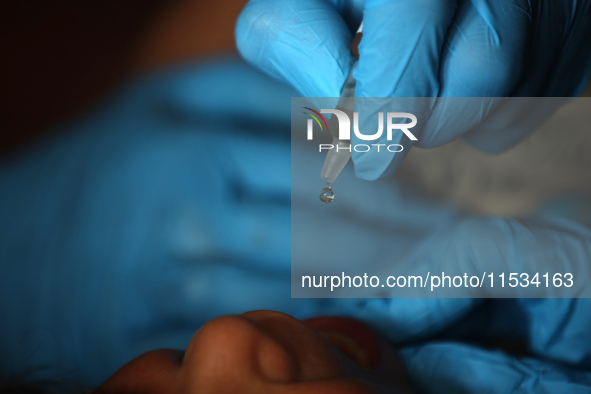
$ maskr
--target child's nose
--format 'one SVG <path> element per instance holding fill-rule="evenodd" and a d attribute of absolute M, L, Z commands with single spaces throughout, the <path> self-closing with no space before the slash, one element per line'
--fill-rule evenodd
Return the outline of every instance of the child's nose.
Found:
<path fill-rule="evenodd" d="M 282 382 L 288 382 L 296 379 L 298 370 L 296 361 L 294 357 L 285 346 L 262 330 L 253 322 L 240 316 L 224 316 L 211 321 L 204 326 L 196 333 L 188 347 L 185 356 L 185 363 L 194 363 L 204 378 L 220 380 L 222 384 L 231 384 L 240 380 Z"/>

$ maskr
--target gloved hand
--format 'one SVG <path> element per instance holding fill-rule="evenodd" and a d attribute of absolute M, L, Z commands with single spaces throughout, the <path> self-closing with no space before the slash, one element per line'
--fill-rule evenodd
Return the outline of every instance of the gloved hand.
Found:
<path fill-rule="evenodd" d="M 363 17 L 364 35 L 360 45 L 360 61 L 353 75 L 357 78 L 356 96 L 361 97 L 439 97 L 572 96 L 580 94 L 586 85 L 591 71 L 591 26 L 587 22 L 591 15 L 591 1 L 467 0 L 441 0 L 348 1 L 303 0 L 299 1 L 251 0 L 241 14 L 236 29 L 238 49 L 247 60 L 272 76 L 293 86 L 306 97 L 337 97 L 353 62 L 349 49 L 354 33 Z M 527 127 L 515 127 L 519 117 L 514 103 L 497 102 L 482 110 L 479 105 L 452 108 L 453 113 L 460 116 L 478 110 L 473 119 L 458 128 L 439 121 L 443 112 L 449 115 L 450 107 L 433 101 L 431 105 L 421 106 L 412 111 L 420 120 L 430 116 L 436 121 L 420 123 L 414 130 L 420 130 L 417 145 L 423 147 L 436 147 L 461 137 L 479 149 L 492 153 L 501 151 L 521 140 L 531 129 Z M 358 178 L 370 180 L 392 173 L 409 150 L 405 149 L 396 155 L 353 152 L 352 157 Z M 499 135 L 499 125 L 512 130 Z M 404 139 L 401 144 L 410 149 L 412 142 Z"/>
<path fill-rule="evenodd" d="M 391 341 L 400 344 L 410 377 L 417 388 L 426 393 L 446 392 L 461 393 L 484 392 L 492 393 L 587 392 L 591 389 L 591 301 L 587 299 L 481 299 L 461 298 L 374 298 L 370 299 L 337 299 L 327 306 L 327 313 L 352 317 L 365 321 Z M 346 251 L 353 255 L 360 248 L 367 256 L 359 266 L 362 271 L 383 278 L 387 274 L 416 274 L 419 270 L 434 273 L 461 271 L 479 272 L 573 272 L 575 282 L 587 289 L 591 276 L 588 263 L 591 258 L 591 229 L 556 217 L 532 218 L 524 220 L 468 216 L 419 199 L 400 184 L 394 189 L 379 191 L 378 184 L 368 192 L 356 191 L 364 197 L 375 194 L 395 203 L 398 208 L 390 212 L 371 204 L 361 204 L 351 215 L 371 220 L 374 209 L 385 211 L 391 227 L 380 227 L 380 233 L 389 233 L 390 237 L 371 234 L 378 242 L 369 245 L 363 234 L 356 236 L 362 241 Z M 528 355 L 523 357 L 449 341 L 450 337 L 457 340 L 487 342 L 502 341 L 525 343 Z M 336 261 L 344 260 L 346 255 L 328 233 L 322 235 Z M 410 272 L 402 272 L 394 267 L 384 267 L 385 255 L 394 263 L 399 255 L 412 268 Z M 489 297 L 501 297 L 507 295 L 497 282 L 495 288 L 489 290 Z M 355 190 L 353 186 L 340 194 L 342 200 Z M 427 344 L 404 349 L 405 344 L 426 342 Z M 468 298 L 472 293 L 470 288 L 459 288 Z M 541 294 L 551 297 L 557 295 L 549 289 Z M 381 246 L 390 250 L 389 254 L 375 250 Z M 354 181 L 346 178 L 340 188 Z M 328 222 L 327 228 L 340 228 Z M 422 295 L 430 296 L 426 288 Z M 349 289 L 349 294 L 359 289 Z M 344 172 L 344 178 L 352 175 Z"/>
<path fill-rule="evenodd" d="M 391 180 L 367 184 L 355 178 L 346 170 L 335 189 L 339 215 L 331 216 L 328 206 L 316 211 L 312 204 L 298 209 L 301 204 L 295 204 L 292 225 L 294 268 L 308 264 L 302 271 L 313 273 L 314 267 L 333 265 L 328 274 L 355 272 L 355 260 L 358 274 L 365 273 L 378 276 L 412 274 L 428 271 L 432 273 L 475 272 L 572 272 L 575 283 L 588 290 L 591 276 L 588 263 L 591 259 L 591 230 L 558 217 L 541 217 L 522 220 L 464 215 L 448 207 L 424 200 L 403 184 Z M 591 388 L 591 336 L 588 328 L 591 323 L 591 301 L 587 299 L 494 299 L 507 294 L 498 281 L 488 294 L 493 299 L 471 299 L 473 288 L 458 288 L 460 298 L 382 298 L 326 300 L 323 313 L 357 318 L 368 323 L 389 340 L 400 345 L 411 379 L 420 392 L 487 393 L 589 392 Z M 451 339 L 470 342 L 519 342 L 525 345 L 528 356 L 514 356 L 472 345 L 453 343 Z M 311 156 L 306 162 L 299 161 L 296 153 L 294 184 L 304 183 L 318 167 Z M 351 218 L 370 224 L 364 229 L 351 227 Z M 349 288 L 336 295 L 355 296 L 361 289 Z M 556 297 L 552 289 L 542 291 L 541 296 Z M 314 220 L 323 224 L 317 228 L 304 225 Z M 304 200 L 297 187 L 293 199 Z M 382 297 L 389 297 L 388 290 L 378 289 Z M 421 295 L 429 297 L 429 289 L 423 289 Z M 305 174 L 300 180 L 297 169 Z M 297 247 L 299 241 L 308 248 Z"/>
<path fill-rule="evenodd" d="M 561 272 L 573 272 L 576 285 L 586 288 L 590 275 L 587 263 L 591 254 L 591 231 L 584 227 L 556 218 L 520 220 L 466 216 L 449 211 L 443 206 L 421 202 L 420 198 L 404 189 L 397 191 L 376 189 L 356 192 L 370 197 L 373 193 L 381 194 L 384 199 L 395 199 L 397 208 L 390 211 L 383 210 L 391 227 L 383 226 L 368 235 L 358 234 L 354 237 L 360 240 L 357 247 L 344 249 L 329 234 L 317 234 L 330 249 L 326 256 L 321 254 L 316 264 L 324 260 L 327 265 L 332 255 L 338 266 L 346 265 L 346 255 L 362 260 L 357 267 L 370 275 L 378 275 L 383 279 L 387 275 L 416 274 L 429 271 L 433 274 L 444 271 L 451 275 L 455 272 L 556 272 L 558 266 Z M 481 306 L 483 299 L 463 298 L 385 298 L 381 299 L 351 299 L 335 300 L 328 312 L 357 318 L 368 322 L 391 340 L 401 342 L 426 337 L 446 327 Z M 561 313 L 557 308 L 556 322 L 552 322 L 550 318 L 554 305 L 551 299 L 539 302 L 546 306 L 544 320 L 539 319 L 527 329 L 539 337 L 531 342 L 542 349 L 553 339 L 538 341 L 540 335 L 551 335 L 555 324 L 560 325 L 560 316 L 564 315 L 566 320 L 570 315 L 570 303 L 564 302 L 565 308 Z M 487 290 L 490 297 L 499 297 L 508 295 L 496 280 L 496 288 Z M 356 218 L 374 218 L 370 208 L 353 211 Z M 474 295 L 471 288 L 457 288 L 453 295 L 469 297 Z M 575 321 L 567 330 L 584 332 L 586 325 Z M 553 349 L 562 357 L 574 357 L 572 349 Z M 526 300 L 522 309 L 527 312 L 542 309 L 533 307 L 534 303 Z M 359 289 L 349 289 L 342 293 L 348 296 L 359 294 Z M 551 297 L 558 295 L 550 289 L 539 294 Z M 511 330 L 515 321 L 503 316 L 500 320 L 506 319 Z M 429 297 L 429 289 L 419 290 L 421 296 Z M 389 297 L 388 291 L 381 289 L 381 297 Z M 309 260 L 319 253 L 310 251 Z M 312 251 L 320 250 L 319 246 L 311 245 Z M 327 228 L 335 228 L 334 223 L 327 223 Z M 337 234 L 342 238 L 344 230 Z M 365 259 L 359 259 L 365 253 Z"/>
<path fill-rule="evenodd" d="M 184 348 L 200 325 L 217 316 L 261 308 L 283 310 L 294 315 L 313 314 L 315 300 L 291 300 L 289 285 L 290 212 L 289 105 L 293 91 L 233 57 L 201 63 L 138 78 L 128 83 L 100 106 L 70 122 L 14 157 L 3 159 L 0 169 L 0 314 L 0 380 L 12 375 L 30 379 L 57 378 L 97 386 L 128 360 L 150 349 L 166 347 Z"/>
<path fill-rule="evenodd" d="M 513 301 L 518 307 L 512 314 L 507 303 L 494 316 L 497 322 L 488 321 L 496 326 L 504 326 L 506 332 L 524 330 L 525 334 L 522 339 L 528 344 L 529 355 L 513 355 L 497 350 L 491 350 L 465 344 L 449 342 L 437 342 L 405 349 L 401 351 L 413 384 L 422 393 L 439 393 L 443 392 L 464 393 L 486 392 L 493 393 L 589 393 L 591 389 L 590 335 L 588 328 L 591 321 L 591 299 L 546 299 Z"/>

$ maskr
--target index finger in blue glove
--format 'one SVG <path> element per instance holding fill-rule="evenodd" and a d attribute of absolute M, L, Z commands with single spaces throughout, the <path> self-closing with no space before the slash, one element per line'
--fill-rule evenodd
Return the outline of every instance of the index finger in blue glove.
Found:
<path fill-rule="evenodd" d="M 506 2 L 479 0 L 461 2 L 449 31 L 441 58 L 440 80 L 441 84 L 440 97 L 475 97 L 471 99 L 453 100 L 448 99 L 438 100 L 426 124 L 423 128 L 417 145 L 424 148 L 437 147 L 452 141 L 469 132 L 483 121 L 502 104 L 502 100 L 491 98 L 511 96 L 523 71 L 523 60 L 530 21 L 530 13 L 523 2 L 517 1 Z M 498 136 L 503 127 L 496 122 L 492 140 L 483 146 L 478 146 L 488 151 L 499 145 L 508 146 L 525 133 L 507 132 L 505 136 Z M 502 113 L 494 118 L 505 121 Z M 510 103 L 507 109 L 512 109 L 515 103 Z"/>
<path fill-rule="evenodd" d="M 369 0 L 365 3 L 363 37 L 359 46 L 360 58 L 359 63 L 353 73 L 357 80 L 356 97 L 437 97 L 439 90 L 439 63 L 446 34 L 455 12 L 456 0 L 399 0 L 393 1 Z M 356 175 L 362 179 L 373 180 L 390 173 L 395 169 L 412 144 L 406 138 L 402 144 L 405 148 L 402 152 L 391 155 L 380 154 L 375 151 L 362 152 L 352 151 L 352 159 L 355 165 Z M 409 108 L 405 108 L 405 112 L 409 112 L 420 118 L 426 117 L 431 110 L 432 101 L 417 101 L 409 104 Z M 377 140 L 380 144 L 386 142 L 384 136 Z M 363 142 L 354 137 L 352 144 Z M 362 125 L 361 130 L 374 128 Z"/>
<path fill-rule="evenodd" d="M 359 45 L 360 60 L 354 74 L 357 80 L 356 97 L 436 97 L 439 91 L 439 63 L 445 38 L 456 8 L 456 0 L 397 0 L 393 1 L 367 0 L 364 9 L 364 17 L 363 38 Z"/>
<path fill-rule="evenodd" d="M 452 141 L 469 132 L 483 121 L 501 104 L 501 100 L 480 98 L 487 97 L 508 96 L 514 88 L 520 76 L 530 14 L 520 2 L 493 2 L 481 1 L 461 1 L 446 36 L 444 29 L 430 41 L 440 44 L 444 35 L 445 41 L 439 57 L 436 46 L 411 68 L 408 77 L 402 80 L 401 85 L 407 87 L 408 92 L 399 96 L 479 97 L 472 100 L 438 100 L 432 108 L 426 101 L 416 108 L 410 100 L 408 112 L 417 114 L 421 120 L 417 145 L 426 148 L 439 146 Z M 353 159 L 358 169 L 358 174 L 365 171 L 366 175 L 372 173 L 374 178 L 392 173 L 402 160 L 411 146 L 412 142 L 402 138 L 403 151 L 393 155 L 379 155 L 375 152 L 353 154 Z M 495 136 L 494 140 L 487 139 L 486 149 L 498 151 L 500 146 L 505 147 L 514 143 L 528 133 L 530 129 L 523 128 L 520 133 L 515 133 L 513 128 L 501 137 L 498 132 L 486 134 Z M 375 170 L 388 166 L 382 173 Z M 368 42 L 368 37 L 364 37 L 363 45 Z M 365 80 L 360 78 L 359 85 L 363 85 Z M 440 25 L 445 26 L 443 18 Z M 361 57 L 360 66 L 365 58 Z M 505 120 L 501 115 L 497 119 Z M 501 127 L 497 124 L 496 132 Z"/>
<path fill-rule="evenodd" d="M 585 87 L 591 72 L 589 51 L 591 43 L 586 37 L 590 36 L 588 20 L 591 9 L 589 2 L 554 1 L 550 2 L 477 0 L 462 2 L 449 32 L 441 62 L 441 97 L 503 97 L 507 96 L 530 97 L 566 97 L 579 95 Z M 533 129 L 522 124 L 523 113 L 544 118 L 553 112 L 555 108 L 534 108 L 540 104 L 535 102 L 532 109 L 527 103 L 509 102 L 480 111 L 470 100 L 453 108 L 436 106 L 417 144 L 422 147 L 440 146 L 461 136 L 478 149 L 488 153 L 497 153 L 514 145 L 530 133 Z M 454 127 L 456 117 L 441 114 L 453 113 L 461 115 L 475 113 L 481 116 L 473 122 L 464 122 L 461 127 Z"/>
<path fill-rule="evenodd" d="M 549 78 L 556 75 L 555 64 L 564 62 L 564 56 L 555 56 L 563 44 L 563 26 L 550 20 L 558 20 L 566 15 L 580 20 L 582 12 L 573 4 L 557 2 L 539 5 L 540 10 L 534 11 L 535 5 L 528 1 L 492 1 L 480 0 L 463 2 L 450 31 L 442 59 L 441 72 L 441 97 L 458 97 L 551 96 Z M 418 143 L 422 147 L 437 147 L 462 136 L 477 149 L 489 153 L 498 153 L 516 144 L 536 129 L 535 123 L 542 123 L 563 102 L 516 100 L 505 102 L 496 98 L 485 110 L 478 108 L 480 99 L 455 102 L 454 109 L 446 105 L 436 105 Z M 581 78 L 568 78 L 570 93 L 564 94 L 567 89 L 565 85 L 558 96 L 570 96 L 573 92 L 570 82 Z M 475 116 L 475 120 L 464 120 L 459 126 L 455 118 L 465 119 L 466 115 Z M 545 27 L 535 29 L 535 24 Z M 545 94 L 541 89 L 548 89 Z"/>
<path fill-rule="evenodd" d="M 461 2 L 453 23 L 450 28 L 441 60 L 441 86 L 440 97 L 504 97 L 512 93 L 523 70 L 524 49 L 529 35 L 528 31 L 531 23 L 531 13 L 528 9 L 527 1 L 500 1 L 474 0 Z"/>

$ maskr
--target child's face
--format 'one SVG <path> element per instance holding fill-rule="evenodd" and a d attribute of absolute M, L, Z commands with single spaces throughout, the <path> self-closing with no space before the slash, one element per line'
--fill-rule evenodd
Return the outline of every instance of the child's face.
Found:
<path fill-rule="evenodd" d="M 316 393 L 320 394 L 333 393 L 353 394 L 360 393 L 411 393 L 400 361 L 392 350 L 385 346 L 362 324 L 348 319 L 338 318 L 321 318 L 309 320 L 306 324 L 282 313 L 267 311 L 254 311 L 238 316 L 225 316 L 212 320 L 195 333 L 186 351 L 168 350 L 153 351 L 140 356 L 128 363 L 97 389 L 96 393 L 107 394 L 135 393 L 140 394 L 184 394 L 247 393 Z"/>

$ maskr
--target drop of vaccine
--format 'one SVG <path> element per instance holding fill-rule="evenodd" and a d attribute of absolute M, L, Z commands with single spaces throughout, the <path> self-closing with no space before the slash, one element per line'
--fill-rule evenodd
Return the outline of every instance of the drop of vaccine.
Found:
<path fill-rule="evenodd" d="M 319 197 L 322 202 L 327 204 L 332 202 L 334 199 L 334 193 L 330 185 L 328 185 L 323 188 Z"/>

